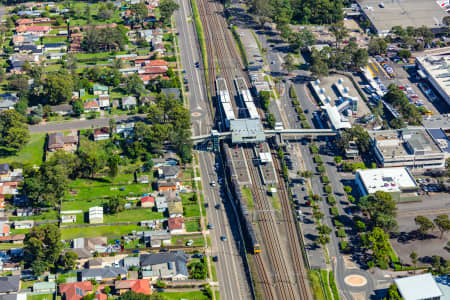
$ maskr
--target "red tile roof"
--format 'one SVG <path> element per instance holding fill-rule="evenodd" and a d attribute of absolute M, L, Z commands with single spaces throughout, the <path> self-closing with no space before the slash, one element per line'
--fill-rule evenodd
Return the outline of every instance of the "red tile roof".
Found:
<path fill-rule="evenodd" d="M 165 74 L 167 72 L 167 68 L 166 67 L 156 66 L 146 66 L 144 69 L 144 74 Z"/>
<path fill-rule="evenodd" d="M 31 26 L 21 25 L 16 27 L 16 32 L 48 32 L 52 29 L 51 28 L 50 26 L 41 26 L 33 25 Z"/>
<path fill-rule="evenodd" d="M 94 132 L 94 136 L 100 135 L 103 134 L 109 134 L 109 129 L 108 127 L 104 127 L 102 128 L 96 129 Z"/>
<path fill-rule="evenodd" d="M 11 227 L 7 224 L 3 224 L 3 227 L 1 229 L 3 234 L 9 234 L 10 228 Z"/>
<path fill-rule="evenodd" d="M 99 105 L 97 101 L 93 100 L 92 100 L 90 101 L 89 101 L 85 103 L 84 104 L 84 108 L 99 108 Z"/>
<path fill-rule="evenodd" d="M 68 300 L 82 300 L 85 295 L 93 290 L 92 282 L 88 281 L 83 281 L 85 282 L 64 283 L 59 285 L 59 290 L 61 295 L 65 295 L 65 299 Z M 82 295 L 79 294 L 80 290 Z"/>
<path fill-rule="evenodd" d="M 107 300 L 107 298 L 108 298 L 106 294 L 102 293 L 98 293 L 95 295 L 95 299 L 100 300 Z"/>
<path fill-rule="evenodd" d="M 175 217 L 173 218 L 168 218 L 168 224 L 169 230 L 172 230 L 183 229 L 184 225 L 184 219 L 181 217 Z"/>
<path fill-rule="evenodd" d="M 119 289 L 129 289 L 137 293 L 141 293 L 146 295 L 150 295 L 152 292 L 150 288 L 150 284 L 148 279 L 140 279 L 138 280 L 126 280 L 116 281 L 115 286 L 116 290 Z"/>
<path fill-rule="evenodd" d="M 141 198 L 141 203 L 153 202 L 155 201 L 154 197 L 150 196 L 146 196 Z"/>
<path fill-rule="evenodd" d="M 21 25 L 29 25 L 33 24 L 33 20 L 31 19 L 18 19 L 17 21 L 16 19 L 16 24 Z"/>
<path fill-rule="evenodd" d="M 168 63 L 164 60 L 151 60 L 145 65 L 150 66 L 168 66 Z"/>

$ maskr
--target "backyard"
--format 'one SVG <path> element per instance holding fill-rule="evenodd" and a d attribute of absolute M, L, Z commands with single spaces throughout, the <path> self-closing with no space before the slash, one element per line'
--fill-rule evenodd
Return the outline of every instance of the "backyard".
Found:
<path fill-rule="evenodd" d="M 28 143 L 15 155 L 3 157 L 0 156 L 0 163 L 6 163 L 19 162 L 23 164 L 38 165 L 42 163 L 44 152 L 44 146 L 46 137 L 46 133 L 34 133 L 30 135 L 30 139 Z"/>

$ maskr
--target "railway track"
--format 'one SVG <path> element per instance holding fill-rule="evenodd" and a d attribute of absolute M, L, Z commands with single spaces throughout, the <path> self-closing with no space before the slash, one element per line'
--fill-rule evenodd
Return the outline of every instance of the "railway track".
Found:
<path fill-rule="evenodd" d="M 272 286 L 270 288 L 265 287 L 264 292 L 269 299 L 275 297 L 274 289 L 277 295 L 276 299 L 299 299 L 297 294 L 294 288 L 294 284 L 291 280 L 283 252 L 280 247 L 281 244 L 278 235 L 276 222 L 272 212 L 272 208 L 270 202 L 265 194 L 258 169 L 253 165 L 253 152 L 251 148 L 244 148 L 245 156 L 248 162 L 250 176 L 253 183 L 251 189 L 255 204 L 255 209 L 259 211 L 259 226 L 262 235 L 265 242 L 263 251 L 266 251 L 270 263 L 273 271 L 273 275 Z M 258 268 L 265 265 L 262 262 L 262 258 L 257 259 Z M 261 186 L 261 189 L 256 188 Z"/>
<path fill-rule="evenodd" d="M 296 229 L 295 220 L 293 216 L 287 191 L 286 186 L 282 177 L 282 169 L 276 153 L 273 149 L 272 151 L 272 155 L 274 166 L 277 171 L 277 175 L 279 184 L 279 192 L 281 205 L 284 212 L 283 214 L 286 221 L 284 222 L 290 245 L 291 245 L 290 249 L 294 263 L 294 268 L 298 291 L 301 296 L 301 299 L 312 299 L 308 284 L 307 273 L 300 247 L 300 243 Z"/>

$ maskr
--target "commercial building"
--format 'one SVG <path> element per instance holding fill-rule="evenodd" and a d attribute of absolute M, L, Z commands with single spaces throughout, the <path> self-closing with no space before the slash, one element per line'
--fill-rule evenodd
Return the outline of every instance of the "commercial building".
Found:
<path fill-rule="evenodd" d="M 422 76 L 426 78 L 443 99 L 450 105 L 450 84 L 449 80 L 450 76 L 450 55 L 430 56 L 416 57 L 416 63 L 419 69 L 423 72 Z"/>
<path fill-rule="evenodd" d="M 359 0 L 357 2 L 363 15 L 371 22 L 372 31 L 381 36 L 386 36 L 394 26 L 401 26 L 405 28 L 409 26 L 416 27 L 426 26 L 435 32 L 439 32 L 441 27 L 442 20 L 447 14 L 445 10 L 440 7 L 435 1 L 412 0 L 392 1 L 368 0 Z"/>
<path fill-rule="evenodd" d="M 380 167 L 406 167 L 417 172 L 434 169 L 440 169 L 445 167 L 445 153 L 441 150 L 436 142 L 430 134 L 424 129 L 404 129 L 400 130 L 394 130 L 374 131 L 370 133 L 372 147 Z"/>
<path fill-rule="evenodd" d="M 232 144 L 253 143 L 260 143 L 265 141 L 265 136 L 263 127 L 259 119 L 238 119 L 230 121 L 230 128 L 232 135 Z"/>
<path fill-rule="evenodd" d="M 430 272 L 425 274 L 417 275 L 403 278 L 399 278 L 393 279 L 396 285 L 402 298 L 406 300 L 440 300 L 449 299 L 450 294 L 444 294 L 440 286 Z"/>
<path fill-rule="evenodd" d="M 355 180 L 355 182 L 363 196 L 371 194 L 374 194 L 379 191 L 390 193 L 397 202 L 417 201 L 421 200 L 418 194 L 418 186 L 410 172 L 407 168 L 381 168 L 375 169 L 357 170 Z"/>

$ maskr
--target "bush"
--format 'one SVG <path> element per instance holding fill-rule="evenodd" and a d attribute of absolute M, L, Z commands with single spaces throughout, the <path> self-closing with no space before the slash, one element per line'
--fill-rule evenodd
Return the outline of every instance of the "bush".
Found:
<path fill-rule="evenodd" d="M 322 183 L 327 184 L 330 182 L 328 177 L 324 175 L 324 176 L 321 177 L 321 179 Z"/>
<path fill-rule="evenodd" d="M 319 165 L 317 168 L 317 171 L 322 174 L 325 173 L 325 167 L 323 165 Z"/>
<path fill-rule="evenodd" d="M 310 148 L 311 153 L 316 154 L 320 153 L 319 152 L 319 149 L 317 145 L 313 144 L 312 145 L 311 143 Z"/>
<path fill-rule="evenodd" d="M 339 215 L 338 208 L 336 207 L 331 207 L 330 210 L 331 215 L 335 217 Z"/>
<path fill-rule="evenodd" d="M 344 229 L 341 229 L 337 230 L 337 235 L 339 238 L 343 238 L 346 237 L 346 233 Z"/>
<path fill-rule="evenodd" d="M 332 189 L 330 185 L 326 185 L 324 188 L 324 192 L 328 194 L 331 194 L 332 193 Z"/>
<path fill-rule="evenodd" d="M 315 156 L 314 159 L 315 163 L 320 164 L 324 163 L 323 162 L 322 158 L 319 156 Z"/>
<path fill-rule="evenodd" d="M 333 206 L 334 205 L 336 204 L 336 201 L 334 196 L 330 195 L 331 196 L 328 196 L 327 200 L 328 204 Z"/>
<path fill-rule="evenodd" d="M 355 202 L 355 198 L 351 195 L 348 195 L 347 197 L 350 202 L 353 203 Z"/>
<path fill-rule="evenodd" d="M 339 246 L 341 250 L 341 251 L 345 253 L 350 251 L 350 249 L 349 245 L 347 241 L 341 241 L 340 243 L 339 241 Z"/>
<path fill-rule="evenodd" d="M 308 121 L 303 121 L 301 122 L 302 128 L 306 129 L 310 129 L 312 127 L 306 122 Z"/>
<path fill-rule="evenodd" d="M 299 113 L 299 118 L 301 121 L 305 121 L 306 120 L 306 116 L 302 113 Z"/>
<path fill-rule="evenodd" d="M 290 86 L 289 91 L 290 98 L 297 98 L 297 96 L 295 90 L 293 86 Z"/>
<path fill-rule="evenodd" d="M 333 218 L 333 223 L 336 228 L 339 228 L 344 226 L 342 222 L 336 218 L 334 220 Z"/>
<path fill-rule="evenodd" d="M 352 192 L 352 188 L 349 186 L 344 186 L 344 191 L 348 194 L 350 194 Z"/>

